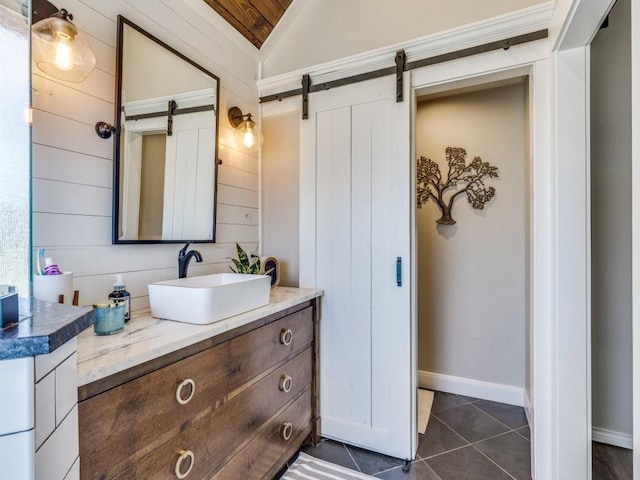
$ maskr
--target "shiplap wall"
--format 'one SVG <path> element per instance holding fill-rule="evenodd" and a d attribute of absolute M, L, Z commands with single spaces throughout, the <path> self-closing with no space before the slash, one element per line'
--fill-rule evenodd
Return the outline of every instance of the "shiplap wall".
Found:
<path fill-rule="evenodd" d="M 94 132 L 94 124 L 100 120 L 114 122 L 116 25 L 117 15 L 121 14 L 218 76 L 221 80 L 219 154 L 223 162 L 219 167 L 216 244 L 195 244 L 202 254 L 204 263 L 192 262 L 189 271 L 191 275 L 228 271 L 228 257 L 235 256 L 234 242 L 238 241 L 246 248 L 257 249 L 259 233 L 259 171 L 257 154 L 239 148 L 227 119 L 228 107 L 237 105 L 245 112 L 257 113 L 256 58 L 240 36 L 235 37 L 223 26 L 217 29 L 215 13 L 204 10 L 189 0 L 67 0 L 63 7 L 74 14 L 74 22 L 87 37 L 97 56 L 98 66 L 84 82 L 75 84 L 53 80 L 33 66 L 33 259 L 39 248 L 44 248 L 46 256 L 54 257 L 61 269 L 74 272 L 74 288 L 80 290 L 80 304 L 85 305 L 105 300 L 111 289 L 114 274 L 123 273 L 127 289 L 131 292 L 133 309 L 148 307 L 147 283 L 177 277 L 177 254 L 181 245 L 111 245 L 112 189 L 112 139 L 102 140 Z"/>

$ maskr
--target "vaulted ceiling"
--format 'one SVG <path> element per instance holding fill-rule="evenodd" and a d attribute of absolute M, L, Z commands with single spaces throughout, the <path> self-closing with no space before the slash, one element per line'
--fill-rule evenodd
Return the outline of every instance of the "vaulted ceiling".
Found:
<path fill-rule="evenodd" d="M 258 48 L 260 48 L 276 25 L 293 0 L 203 0 L 254 45 Z"/>

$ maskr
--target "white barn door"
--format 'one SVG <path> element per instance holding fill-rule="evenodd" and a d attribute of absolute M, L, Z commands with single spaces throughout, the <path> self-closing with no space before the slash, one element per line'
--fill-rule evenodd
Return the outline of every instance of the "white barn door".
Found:
<path fill-rule="evenodd" d="M 324 436 L 400 458 L 413 458 L 415 379 L 412 370 L 412 347 L 410 232 L 411 170 L 410 147 L 410 103 L 407 87 L 403 103 L 395 101 L 395 77 L 387 77 L 311 95 L 309 119 L 301 121 L 301 286 L 312 286 L 323 289 L 320 326 L 320 393 L 321 432 Z"/>
<path fill-rule="evenodd" d="M 177 115 L 173 119 L 173 134 L 166 137 L 166 150 L 162 239 L 167 240 L 190 238 L 212 239 L 212 207 L 215 197 L 215 117 L 212 111 Z"/>

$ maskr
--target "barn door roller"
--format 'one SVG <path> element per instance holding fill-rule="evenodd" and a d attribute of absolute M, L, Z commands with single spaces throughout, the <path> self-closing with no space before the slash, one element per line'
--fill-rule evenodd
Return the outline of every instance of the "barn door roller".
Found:
<path fill-rule="evenodd" d="M 310 77 L 308 74 L 304 74 L 302 80 L 302 119 L 308 119 L 308 97 L 310 86 L 311 80 L 310 82 Z"/>
<path fill-rule="evenodd" d="M 403 74 L 405 70 L 406 59 L 406 55 L 404 50 L 398 50 L 395 57 L 396 71 L 396 102 L 403 102 Z"/>

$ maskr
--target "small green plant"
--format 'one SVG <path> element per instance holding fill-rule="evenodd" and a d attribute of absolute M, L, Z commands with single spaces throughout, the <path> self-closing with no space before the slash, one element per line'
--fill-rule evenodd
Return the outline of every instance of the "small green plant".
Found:
<path fill-rule="evenodd" d="M 236 241 L 237 259 L 231 258 L 232 261 L 235 267 L 230 266 L 231 271 L 235 273 L 252 274 L 261 274 L 260 270 L 261 266 L 260 260 L 258 256 L 254 254 L 248 255 Z"/>

